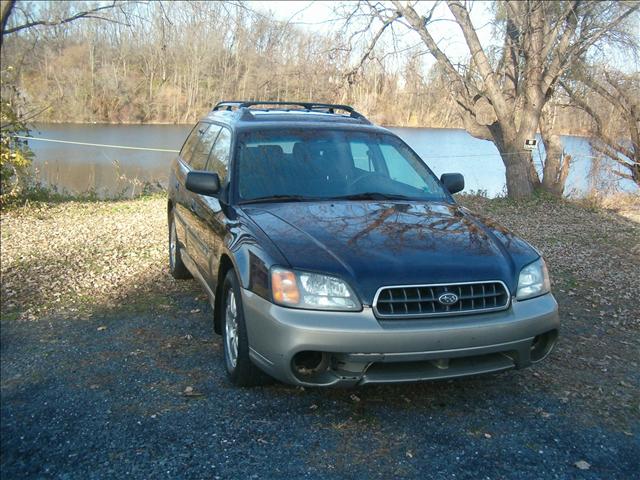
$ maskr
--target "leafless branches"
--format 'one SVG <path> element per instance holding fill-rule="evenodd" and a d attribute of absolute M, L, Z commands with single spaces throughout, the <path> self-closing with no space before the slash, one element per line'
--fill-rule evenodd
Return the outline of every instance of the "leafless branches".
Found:
<path fill-rule="evenodd" d="M 98 13 L 108 11 L 118 7 L 121 2 L 113 1 L 109 4 L 95 7 L 90 9 L 78 11 L 68 16 L 57 18 L 34 18 L 29 10 L 15 6 L 15 1 L 6 2 L 6 14 L 5 11 L 5 5 L 3 1 L 2 22 L 2 37 L 14 33 L 27 29 L 39 26 L 56 26 L 65 24 L 80 19 L 98 19 L 113 22 L 118 22 L 115 19 L 101 15 Z M 19 23 L 11 27 L 6 27 L 9 17 L 14 9 L 21 13 L 23 23 Z"/>
<path fill-rule="evenodd" d="M 615 72 L 609 69 L 594 70 L 582 75 L 572 82 L 562 82 L 561 85 L 575 104 L 588 113 L 593 121 L 594 127 L 592 134 L 591 146 L 594 151 L 612 160 L 622 167 L 623 171 L 617 170 L 612 171 L 618 176 L 633 181 L 640 187 L 640 75 Z M 600 102 L 594 101 L 594 95 Z"/>

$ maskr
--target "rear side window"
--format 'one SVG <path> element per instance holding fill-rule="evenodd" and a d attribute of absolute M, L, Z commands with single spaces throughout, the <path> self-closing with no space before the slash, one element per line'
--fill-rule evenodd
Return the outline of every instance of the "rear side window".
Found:
<path fill-rule="evenodd" d="M 182 159 L 185 163 L 189 163 L 191 159 L 191 155 L 193 151 L 194 147 L 198 141 L 199 137 L 199 132 L 206 124 L 199 123 L 192 129 L 190 134 L 184 144 L 179 154 Z"/>
<path fill-rule="evenodd" d="M 206 166 L 210 151 L 220 131 L 220 127 L 215 125 L 207 124 L 202 124 L 202 128 L 198 127 L 199 137 L 199 141 L 195 144 L 189 164 L 193 170 L 204 170 Z"/>
<path fill-rule="evenodd" d="M 231 142 L 231 134 L 229 130 L 225 128 L 222 128 L 213 147 L 210 154 L 207 166 L 207 170 L 218 174 L 221 184 L 226 183 L 228 175 L 228 170 Z"/>

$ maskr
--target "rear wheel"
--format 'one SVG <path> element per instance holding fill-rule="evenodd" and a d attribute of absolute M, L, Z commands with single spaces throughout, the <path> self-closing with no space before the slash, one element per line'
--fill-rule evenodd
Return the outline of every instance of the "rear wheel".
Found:
<path fill-rule="evenodd" d="M 239 285 L 235 272 L 231 268 L 225 277 L 222 292 L 223 303 L 221 308 L 222 320 L 223 351 L 226 370 L 231 381 L 238 386 L 251 386 L 262 385 L 268 381 L 268 376 L 253 364 L 249 356 L 249 345 Z"/>
<path fill-rule="evenodd" d="M 169 218 L 169 266 L 171 275 L 177 279 L 187 279 L 193 277 L 182 261 L 177 233 L 175 225 L 175 221 L 173 211 Z"/>

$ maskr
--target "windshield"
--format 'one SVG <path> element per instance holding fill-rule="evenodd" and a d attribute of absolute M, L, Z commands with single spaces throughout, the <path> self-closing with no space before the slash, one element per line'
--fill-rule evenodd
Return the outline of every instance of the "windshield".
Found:
<path fill-rule="evenodd" d="M 239 196 L 241 201 L 275 200 L 292 201 L 335 199 L 405 199 L 435 201 L 447 201 L 448 197 L 433 174 L 426 166 L 402 141 L 389 134 L 351 131 L 288 129 L 246 132 L 239 137 L 238 165 L 237 169 Z"/>

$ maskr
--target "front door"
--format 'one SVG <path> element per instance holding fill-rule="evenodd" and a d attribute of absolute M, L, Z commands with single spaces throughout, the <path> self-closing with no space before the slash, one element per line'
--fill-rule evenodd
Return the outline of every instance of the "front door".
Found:
<path fill-rule="evenodd" d="M 195 213 L 194 226 L 192 230 L 195 241 L 200 249 L 197 259 L 199 270 L 214 288 L 217 281 L 216 275 L 218 270 L 218 264 L 226 231 L 226 216 L 218 198 L 201 195 L 193 194 L 195 203 Z M 206 170 L 218 174 L 220 180 L 221 190 L 226 188 L 228 181 L 228 171 L 231 143 L 231 132 L 224 126 L 220 131 L 208 157 Z"/>

